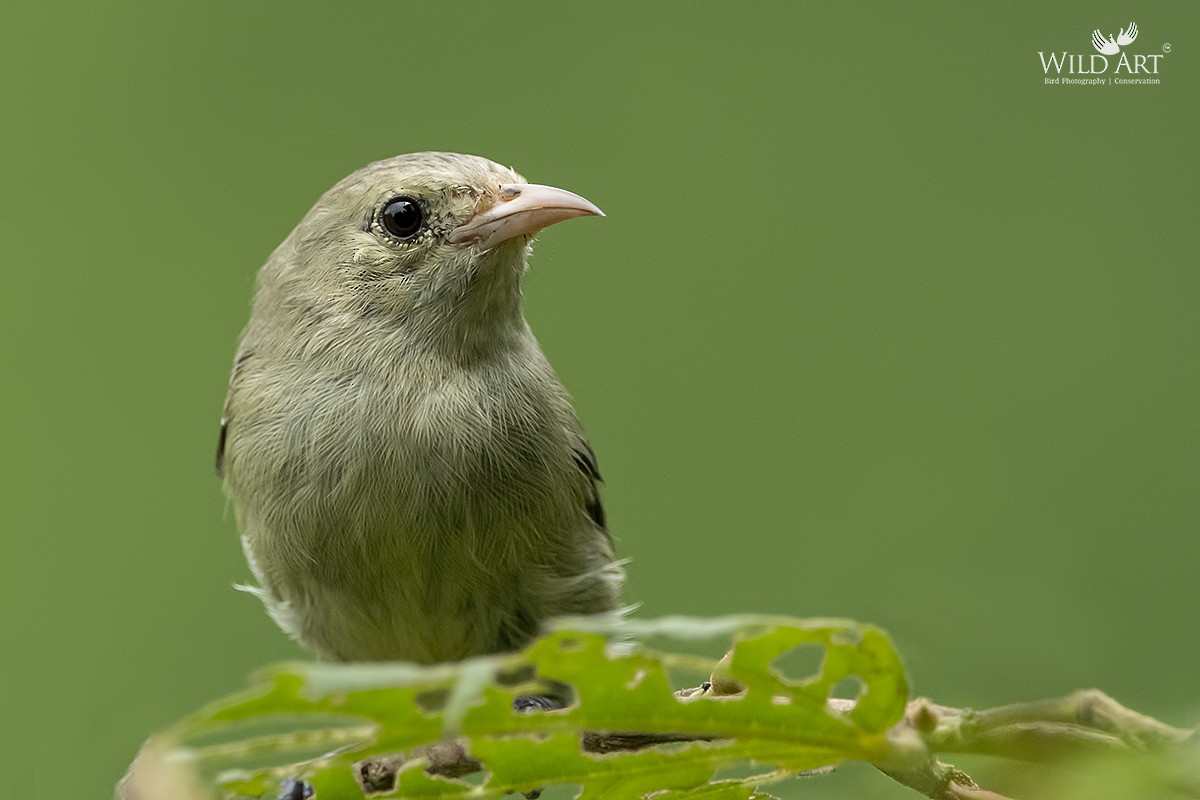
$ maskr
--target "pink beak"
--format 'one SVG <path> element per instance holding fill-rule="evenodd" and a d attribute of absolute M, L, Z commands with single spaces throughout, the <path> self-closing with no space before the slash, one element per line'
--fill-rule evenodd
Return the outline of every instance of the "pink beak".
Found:
<path fill-rule="evenodd" d="M 448 239 L 450 243 L 474 243 L 485 250 L 504 241 L 520 235 L 532 235 L 552 224 L 572 218 L 589 215 L 605 216 L 600 209 L 585 198 L 563 189 L 537 184 L 506 184 L 501 186 L 499 196 L 494 205 L 473 217 L 464 224 L 450 232 Z"/>

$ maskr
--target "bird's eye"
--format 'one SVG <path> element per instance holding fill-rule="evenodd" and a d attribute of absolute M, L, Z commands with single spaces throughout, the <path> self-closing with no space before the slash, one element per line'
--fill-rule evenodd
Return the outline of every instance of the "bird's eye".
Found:
<path fill-rule="evenodd" d="M 416 235 L 421 229 L 423 221 L 423 213 L 418 203 L 414 198 L 406 196 L 399 196 L 388 200 L 382 208 L 380 214 L 380 221 L 386 232 L 399 239 L 409 239 Z"/>

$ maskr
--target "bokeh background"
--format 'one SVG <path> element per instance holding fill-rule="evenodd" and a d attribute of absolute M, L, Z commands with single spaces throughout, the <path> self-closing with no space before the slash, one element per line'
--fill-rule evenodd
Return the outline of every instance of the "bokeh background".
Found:
<path fill-rule="evenodd" d="M 1200 723 L 1200 536 L 1200 266 L 1197 143 L 1200 139 L 1200 6 L 1192 2 L 1020 4 L 599 3 L 595 4 L 46 4 L 9 9 L 0 28 L 0 253 L 3 257 L 4 487 L 0 603 L 11 753 L 36 797 L 104 797 L 146 735 L 242 682 L 257 665 L 300 655 L 251 598 L 230 588 L 248 576 L 212 461 L 227 372 L 259 265 L 328 185 L 367 162 L 407 150 L 444 149 L 483 154 L 595 200 L 610 216 L 553 228 L 539 242 L 527 284 L 527 315 L 576 402 L 601 461 L 610 517 L 642 615 L 752 611 L 857 617 L 886 627 L 906 657 L 917 690 L 947 704 L 985 706 L 1094 686 L 1176 724 Z M 1133 18 L 1141 31 L 1130 52 L 1165 54 L 1158 86 L 1045 86 L 1037 51 L 1089 52 L 1092 28 L 1115 32 Z M 850 768 L 789 790 L 794 797 L 910 797 L 868 770 Z"/>

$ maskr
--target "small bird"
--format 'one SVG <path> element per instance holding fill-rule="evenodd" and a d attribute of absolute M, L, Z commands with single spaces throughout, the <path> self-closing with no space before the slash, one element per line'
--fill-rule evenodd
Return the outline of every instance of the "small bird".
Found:
<path fill-rule="evenodd" d="M 605 523 L 596 460 L 568 397 L 522 315 L 521 286 L 534 233 L 561 220 L 603 213 L 593 203 L 566 190 L 529 183 L 510 169 L 478 156 L 425 151 L 378 161 L 350 175 L 326 192 L 261 268 L 250 319 L 237 349 L 221 424 L 216 466 L 235 509 L 246 558 L 259 586 L 250 587 L 280 627 L 321 659 L 343 661 L 394 660 L 434 663 L 518 648 L 535 636 L 546 619 L 563 615 L 619 613 L 621 573 Z"/>

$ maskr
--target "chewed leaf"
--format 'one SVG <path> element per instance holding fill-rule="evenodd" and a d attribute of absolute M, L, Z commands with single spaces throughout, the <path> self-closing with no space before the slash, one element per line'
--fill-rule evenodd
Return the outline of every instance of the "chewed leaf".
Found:
<path fill-rule="evenodd" d="M 270 794 L 283 778 L 305 778 L 324 798 L 364 796 L 360 784 L 368 772 L 384 770 L 384 782 L 370 782 L 371 797 L 491 798 L 558 785 L 582 786 L 581 797 L 746 800 L 762 796 L 756 787 L 802 771 L 854 759 L 870 759 L 887 747 L 886 732 L 903 715 L 908 689 L 901 662 L 886 636 L 876 628 L 842 620 L 801 620 L 773 617 L 728 617 L 710 620 L 676 618 L 615 623 L 581 619 L 567 621 L 519 653 L 426 668 L 403 664 L 286 664 L 263 673 L 252 688 L 195 714 L 155 740 L 155 749 L 176 764 L 191 764 L 199 780 L 225 798 Z M 702 638 L 733 646 L 718 672 L 723 688 L 677 694 L 669 678 L 674 667 L 711 674 L 717 663 L 686 652 L 657 652 L 633 643 L 638 637 L 665 637 L 685 645 Z M 827 701 L 834 687 L 851 682 L 861 688 L 856 705 L 847 712 L 830 711 Z M 548 710 L 514 712 L 514 699 L 534 694 L 559 698 Z M 784 655 L 808 647 L 808 665 L 797 676 L 782 668 Z M 763 771 L 745 780 L 725 780 L 729 768 L 752 762 Z M 621 739 L 620 733 L 640 737 L 641 748 L 597 747 L 596 742 Z"/>
<path fill-rule="evenodd" d="M 668 790 L 654 795 L 655 800 L 777 800 L 772 795 L 758 790 L 754 787 L 738 781 L 718 781 L 696 788 L 684 790 Z"/>

